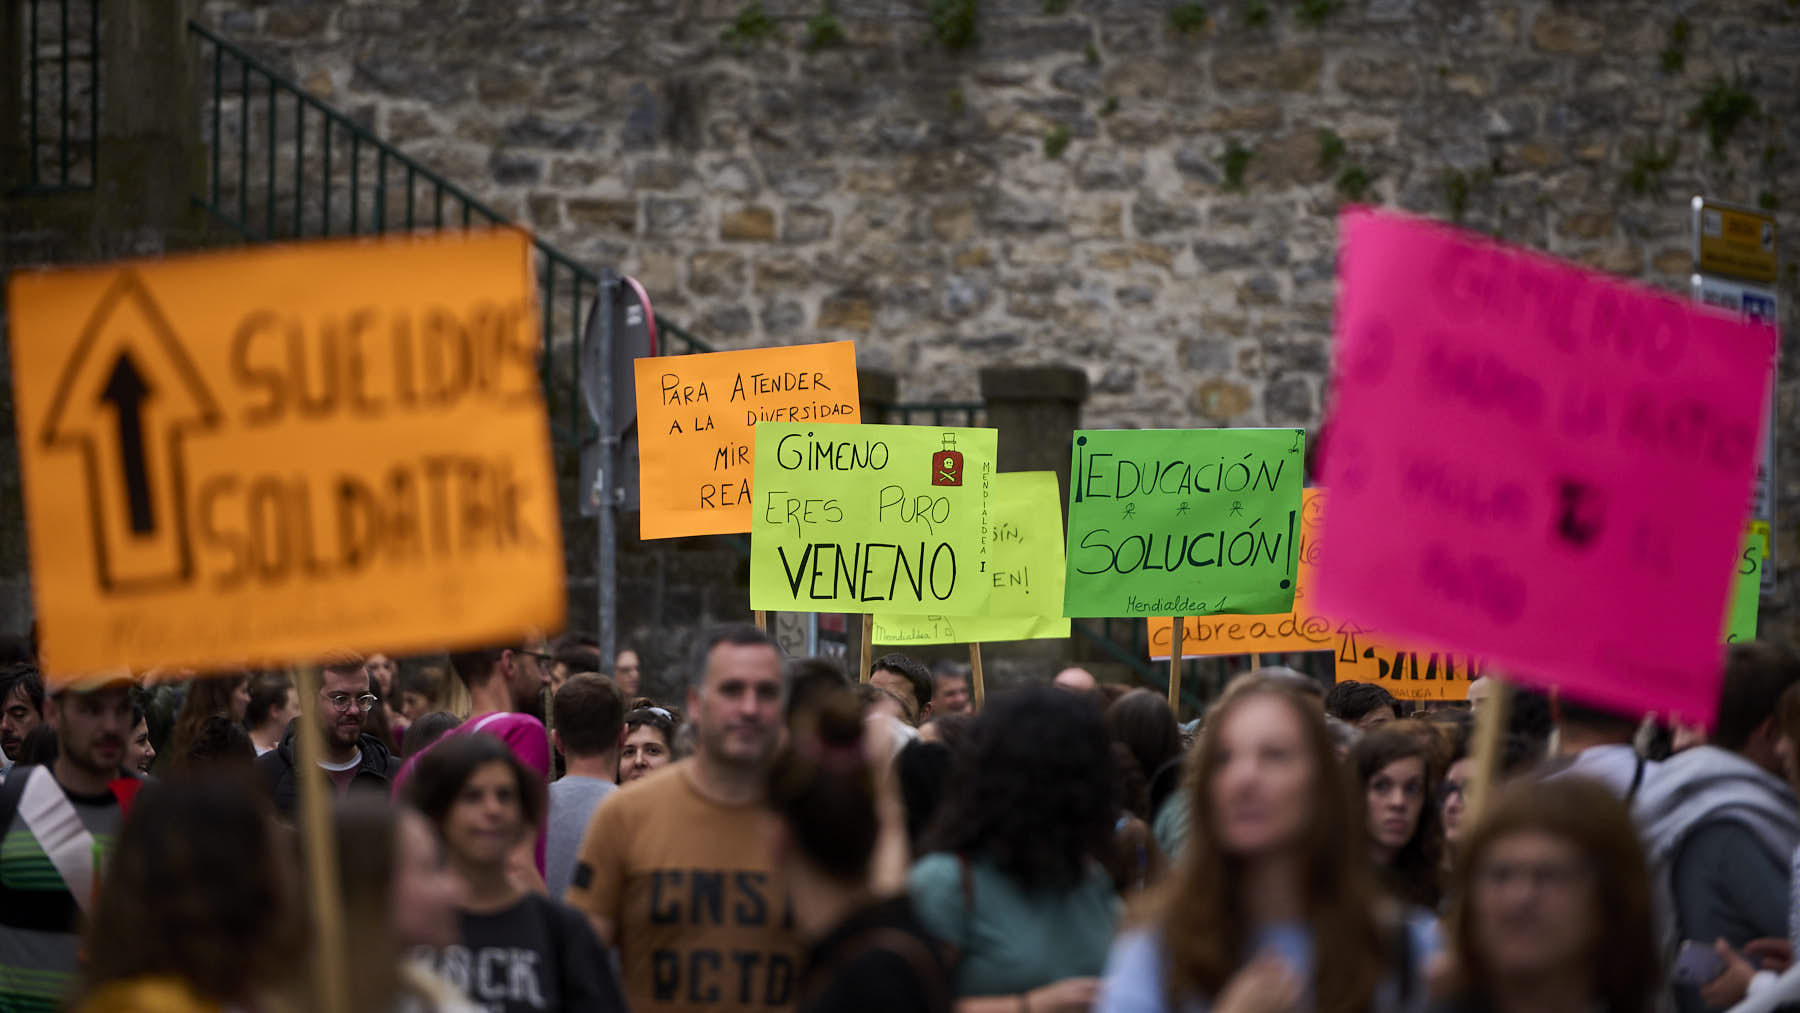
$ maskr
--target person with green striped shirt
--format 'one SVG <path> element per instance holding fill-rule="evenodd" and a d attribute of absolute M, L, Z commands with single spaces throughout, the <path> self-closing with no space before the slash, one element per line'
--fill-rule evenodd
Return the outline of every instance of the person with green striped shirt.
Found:
<path fill-rule="evenodd" d="M 130 800 L 141 781 L 121 771 L 134 718 L 129 681 L 120 678 L 52 691 L 47 716 L 58 734 L 58 754 L 52 765 L 17 767 L 0 787 L 0 980 L 0 1013 L 49 1013 L 60 1008 L 75 989 L 80 949 L 79 930 L 94 899 Z"/>

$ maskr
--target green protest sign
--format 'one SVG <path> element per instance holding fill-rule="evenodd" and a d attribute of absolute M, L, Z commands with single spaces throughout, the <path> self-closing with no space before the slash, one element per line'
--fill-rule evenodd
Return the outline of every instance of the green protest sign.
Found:
<path fill-rule="evenodd" d="M 1281 613 L 1293 609 L 1306 435 L 1300 429 L 1207 429 L 1203 430 L 1088 430 L 1075 433 L 1069 506 L 1069 532 L 1064 614 L 1074 617 L 1184 616 Z"/>
<path fill-rule="evenodd" d="M 886 645 L 968 643 L 1068 637 L 1070 621 L 1062 615 L 1064 575 L 1060 486 L 1053 472 L 999 473 L 995 485 L 994 522 L 990 536 L 991 560 L 987 576 L 992 595 L 985 616 L 875 614 L 872 642 Z"/>
<path fill-rule="evenodd" d="M 996 434 L 992 429 L 761 422 L 755 428 L 750 596 L 752 609 L 815 612 L 979 615 L 985 611 L 991 592 L 989 539 L 993 522 Z"/>
<path fill-rule="evenodd" d="M 1761 522 L 1753 522 L 1750 527 L 1735 565 L 1733 587 L 1727 619 L 1725 639 L 1727 643 L 1752 641 L 1756 638 L 1762 573 L 1767 550 L 1767 525 Z"/>

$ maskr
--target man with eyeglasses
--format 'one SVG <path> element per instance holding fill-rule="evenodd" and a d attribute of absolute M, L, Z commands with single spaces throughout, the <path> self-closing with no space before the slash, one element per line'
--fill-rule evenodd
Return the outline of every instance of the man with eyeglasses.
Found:
<path fill-rule="evenodd" d="M 316 733 L 322 737 L 321 774 L 331 780 L 340 796 L 353 788 L 390 791 L 398 760 L 378 738 L 363 733 L 368 713 L 377 701 L 371 690 L 370 678 L 361 656 L 346 653 L 330 656 L 321 664 Z M 290 723 L 277 748 L 257 758 L 257 764 L 267 783 L 277 810 L 288 821 L 295 818 L 299 789 L 296 737 L 305 721 L 299 717 Z"/>

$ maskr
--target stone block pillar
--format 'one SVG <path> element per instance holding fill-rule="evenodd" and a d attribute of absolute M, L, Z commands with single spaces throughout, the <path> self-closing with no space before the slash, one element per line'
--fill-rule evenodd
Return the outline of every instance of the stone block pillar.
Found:
<path fill-rule="evenodd" d="M 979 374 L 981 396 L 986 404 L 988 425 L 998 429 L 998 468 L 1001 472 L 1050 470 L 1057 474 L 1064 497 L 1065 524 L 1067 493 L 1069 489 L 1072 433 L 1080 424 L 1080 412 L 1090 390 L 1086 372 L 1070 366 L 1034 366 L 983 368 Z"/>
<path fill-rule="evenodd" d="M 892 422 L 891 407 L 898 402 L 898 382 L 894 373 L 884 370 L 858 369 L 858 380 L 862 422 L 866 424 L 886 424 Z"/>

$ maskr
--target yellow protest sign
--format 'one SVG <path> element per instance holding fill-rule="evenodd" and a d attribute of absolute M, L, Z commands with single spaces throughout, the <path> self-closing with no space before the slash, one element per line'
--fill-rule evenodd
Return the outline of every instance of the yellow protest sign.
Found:
<path fill-rule="evenodd" d="M 992 589 L 987 616 L 906 615 L 877 613 L 874 620 L 873 643 L 894 645 L 985 642 L 1068 637 L 1071 622 L 1061 615 L 1064 579 L 1060 489 L 1054 472 L 999 473 L 994 490 L 994 522 L 991 529 L 992 560 L 987 577 Z"/>
<path fill-rule="evenodd" d="M 46 668 L 57 679 L 106 668 L 285 662 L 339 649 L 403 652 L 475 644 L 561 626 L 564 610 L 562 551 L 549 437 L 538 368 L 540 328 L 525 234 L 502 230 L 379 240 L 342 240 L 13 275 L 9 282 L 13 367 L 34 587 Z"/>
<path fill-rule="evenodd" d="M 985 613 L 992 588 L 989 540 L 993 521 L 996 430 L 986 429 L 762 422 L 757 424 L 749 604 L 756 610 L 820 612 L 979 615 Z"/>
<path fill-rule="evenodd" d="M 860 405 L 853 343 L 847 342 L 642 358 L 634 362 L 640 455 L 641 537 L 648 539 L 750 531 L 755 423 L 762 421 L 859 423 Z"/>

